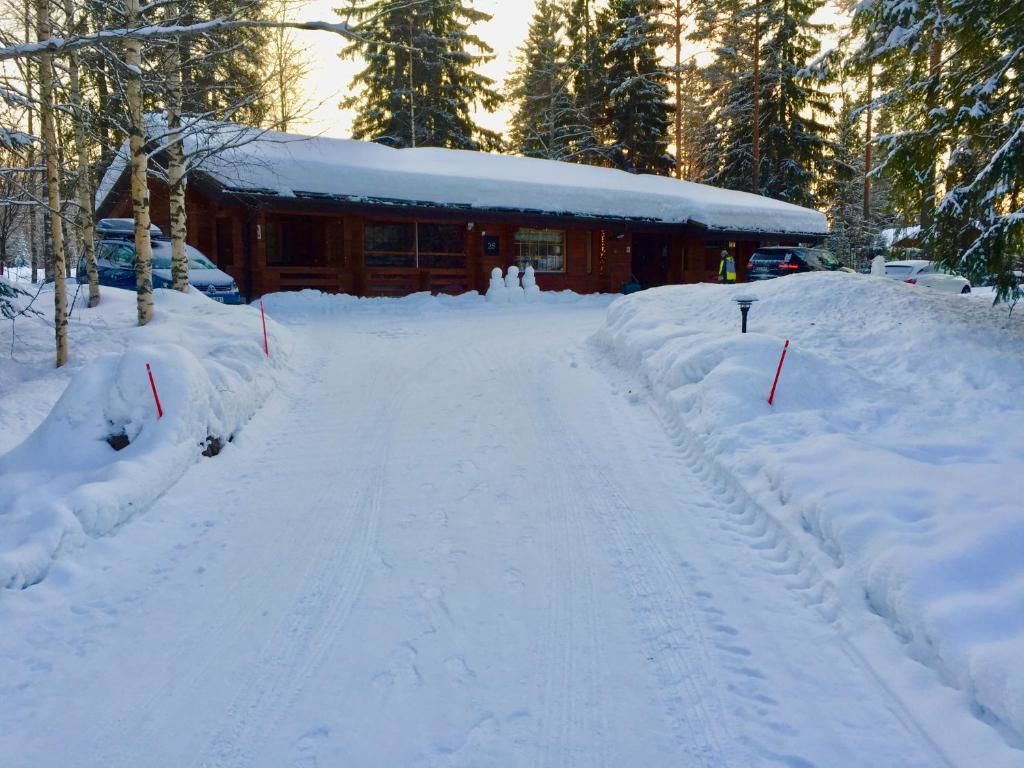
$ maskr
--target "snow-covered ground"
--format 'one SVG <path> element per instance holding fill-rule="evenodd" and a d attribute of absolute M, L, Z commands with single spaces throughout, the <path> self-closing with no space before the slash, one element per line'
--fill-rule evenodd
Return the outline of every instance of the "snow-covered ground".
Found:
<path fill-rule="evenodd" d="M 1012 720 L 988 706 L 973 676 L 960 674 L 979 645 L 953 642 L 945 665 L 921 650 L 910 618 L 943 589 L 962 610 L 990 612 L 960 625 L 986 633 L 1019 620 L 1011 588 L 971 564 L 934 576 L 935 593 L 917 594 L 918 566 L 941 552 L 959 502 L 972 511 L 949 546 L 973 558 L 976 535 L 1013 530 L 995 476 L 997 463 L 1009 478 L 1021 459 L 1012 403 L 994 415 L 989 409 L 1019 371 L 1019 333 L 982 303 L 912 295 L 900 285 L 855 275 L 766 282 L 750 321 L 756 333 L 740 339 L 729 287 L 697 286 L 646 292 L 622 299 L 546 295 L 543 303 L 494 306 L 478 296 L 364 300 L 307 293 L 269 297 L 266 307 L 294 346 L 263 406 L 218 457 L 192 461 L 180 479 L 127 523 L 54 560 L 46 579 L 26 590 L 0 590 L 0 750 L 3 766 L 590 766 L 1009 767 L 1023 764 Z M 179 315 L 166 312 L 163 333 L 209 338 L 235 322 L 219 312 L 203 321 L 184 298 Z M 783 334 L 795 339 L 774 413 L 762 402 Z M 978 446 L 978 483 L 945 497 Z M 857 582 L 890 587 L 905 578 L 908 615 L 889 589 L 856 596 Z M 110 351 L 128 358 L 135 347 L 128 314 Z M 948 425 L 939 419 L 943 387 L 962 396 Z M 855 497 L 872 501 L 857 529 L 845 505 Z M 942 490 L 927 487 L 929 460 L 943 461 Z M 779 466 L 765 446 L 776 440 L 779 454 L 809 466 Z M 918 344 L 940 343 L 935 363 Z M 908 564 L 885 559 L 897 545 Z M 1000 659 L 978 656 L 991 673 Z M 991 565 L 1013 568 L 1013 553 Z"/>
<path fill-rule="evenodd" d="M 194 291 L 186 295 L 161 290 L 156 292 L 156 319 L 145 328 L 135 328 L 135 294 L 106 288 L 98 308 L 85 308 L 87 294 L 70 285 L 69 365 L 55 369 L 52 323 L 53 285 L 34 287 L 19 283 L 30 295 L 19 297 L 16 307 L 39 309 L 3 323 L 5 353 L 0 359 L 0 387 L 5 401 L 0 423 L 0 589 L 30 585 L 45 577 L 55 557 L 93 537 L 107 535 L 147 506 L 177 480 L 205 449 L 210 437 L 225 442 L 238 432 L 280 380 L 290 340 L 271 323 L 275 355 L 267 360 L 263 350 L 261 321 L 257 309 L 222 306 Z M 164 415 L 159 419 L 146 366 L 151 367 Z M 106 440 L 120 435 L 131 444 L 116 452 Z"/>
<path fill-rule="evenodd" d="M 613 306 L 603 340 L 624 365 L 637 370 L 687 441 L 698 444 L 781 528 L 812 561 L 841 604 L 867 606 L 886 621 L 916 657 L 966 694 L 981 717 L 995 723 L 1012 743 L 1024 743 L 1024 535 L 1024 406 L 1019 397 L 1024 374 L 1024 323 L 999 306 L 860 275 L 818 274 L 737 287 L 689 286 L 650 291 Z M 753 332 L 742 338 L 721 331 L 737 324 L 739 313 L 731 299 L 743 295 L 759 298 L 750 313 Z M 766 403 L 785 337 L 792 339 L 774 409 Z"/>

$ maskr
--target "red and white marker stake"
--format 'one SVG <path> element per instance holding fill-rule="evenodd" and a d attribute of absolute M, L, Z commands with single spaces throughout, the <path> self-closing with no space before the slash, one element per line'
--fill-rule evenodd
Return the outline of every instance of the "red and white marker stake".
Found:
<path fill-rule="evenodd" d="M 146 368 L 155 402 L 158 420 L 163 417 L 163 411 L 152 371 L 149 362 L 146 363 Z"/>
<path fill-rule="evenodd" d="M 788 338 L 785 342 L 784 346 L 777 369 L 774 380 L 768 400 L 769 405 L 773 405 L 776 389 L 788 348 L 790 341 Z"/>
<path fill-rule="evenodd" d="M 260 300 L 260 305 L 262 324 L 265 356 L 269 357 L 269 349 L 264 307 L 262 297 Z"/>

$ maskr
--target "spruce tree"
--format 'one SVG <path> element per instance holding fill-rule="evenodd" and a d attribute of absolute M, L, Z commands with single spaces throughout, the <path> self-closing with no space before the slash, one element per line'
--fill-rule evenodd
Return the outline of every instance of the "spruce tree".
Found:
<path fill-rule="evenodd" d="M 462 149 L 489 149 L 499 144 L 499 136 L 476 125 L 470 112 L 475 105 L 492 111 L 500 101 L 491 79 L 479 73 L 476 68 L 493 57 L 491 47 L 469 31 L 473 24 L 490 19 L 489 15 L 474 9 L 468 0 L 425 0 L 416 4 L 403 0 L 352 0 L 346 11 L 360 25 L 362 39 L 343 49 L 342 57 L 362 59 L 365 65 L 351 83 L 358 92 L 340 105 L 357 110 L 352 136 L 397 147 L 432 146 Z"/>
<path fill-rule="evenodd" d="M 1020 299 L 1022 286 L 1014 272 L 1024 268 L 1024 97 L 1019 76 L 1024 64 L 1024 6 L 991 0 L 950 0 L 948 9 L 950 21 L 945 31 L 953 52 L 949 55 L 940 96 L 941 107 L 932 114 L 936 133 L 943 135 L 950 150 L 940 181 L 947 191 L 937 209 L 935 225 L 924 233 L 925 244 L 935 257 L 977 281 L 984 276 L 994 277 L 999 299 Z"/>
<path fill-rule="evenodd" d="M 667 43 L 666 28 L 663 18 L 666 9 L 662 0 L 611 0 L 599 33 L 609 42 L 606 62 L 607 118 L 612 141 L 610 156 L 615 165 L 621 169 L 636 173 L 670 174 L 675 162 L 668 151 L 671 116 L 668 87 L 669 77 L 661 62 L 658 48 Z"/>
<path fill-rule="evenodd" d="M 578 121 L 571 86 L 571 73 L 568 61 L 568 48 L 565 37 L 565 13 L 555 0 L 538 0 L 527 38 L 516 56 L 516 66 L 509 79 L 507 94 L 515 109 L 509 124 L 511 147 L 516 152 L 529 156 L 561 160 L 571 159 L 576 151 L 573 145 Z"/>

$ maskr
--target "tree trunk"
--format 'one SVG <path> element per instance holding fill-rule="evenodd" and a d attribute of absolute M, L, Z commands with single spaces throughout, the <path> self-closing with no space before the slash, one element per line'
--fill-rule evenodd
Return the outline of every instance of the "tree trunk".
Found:
<path fill-rule="evenodd" d="M 683 179 L 682 115 L 682 73 L 681 69 L 682 57 L 682 21 L 683 15 L 682 0 L 675 0 L 673 19 L 673 25 L 675 64 L 674 78 L 675 100 L 674 130 L 675 134 L 676 168 L 676 179 Z"/>
<path fill-rule="evenodd" d="M 150 237 L 150 202 L 148 186 L 148 159 L 145 148 L 145 132 L 142 90 L 142 40 L 126 35 L 125 42 L 125 62 L 127 70 L 126 96 L 130 120 L 129 133 L 129 143 L 131 155 L 131 191 L 133 210 L 136 259 L 137 319 L 138 325 L 145 325 L 153 319 L 154 309 L 152 271 L 152 251 Z M 126 0 L 127 26 L 130 30 L 138 25 L 140 20 L 139 0 Z"/>
<path fill-rule="evenodd" d="M 187 230 L 186 211 L 186 185 L 184 148 L 180 129 L 183 94 L 181 71 L 182 66 L 179 42 L 173 39 L 170 44 L 170 51 L 167 62 L 167 77 L 168 99 L 166 114 L 169 133 L 168 160 L 168 172 L 171 244 L 172 250 L 172 287 L 179 292 L 187 292 L 189 288 L 189 266 L 185 247 Z M 177 16 L 177 3 L 171 2 L 166 9 L 171 20 Z"/>
<path fill-rule="evenodd" d="M 83 105 L 80 77 L 80 54 L 76 51 L 69 56 L 69 72 L 71 107 L 74 117 L 74 135 L 79 171 L 77 190 L 79 207 L 76 219 L 76 224 L 88 275 L 89 289 L 88 307 L 96 307 L 100 301 L 100 292 L 96 259 L 93 226 L 93 194 L 85 126 L 85 112 Z M 75 26 L 73 21 L 75 9 L 73 0 L 65 0 L 65 11 L 69 25 Z"/>
<path fill-rule="evenodd" d="M 29 257 L 32 285 L 38 282 L 38 252 L 37 220 L 39 212 L 38 206 L 33 205 L 29 211 L 28 222 L 28 235 Z M 31 170 L 25 184 L 35 197 L 36 186 L 35 177 L 36 155 L 34 145 L 31 145 L 28 151 L 28 166 Z M 25 63 L 25 80 L 26 94 L 29 102 L 33 102 L 33 61 L 29 58 Z M 24 23 L 24 37 L 26 41 L 30 39 L 31 27 L 31 3 L 26 0 L 24 7 L 25 12 Z M 34 135 L 34 111 L 30 107 L 27 111 L 27 126 L 29 136 Z"/>
<path fill-rule="evenodd" d="M 56 348 L 56 366 L 61 368 L 67 361 L 68 355 L 67 332 L 67 304 L 60 193 L 55 121 L 53 109 L 53 83 L 52 54 L 44 53 L 39 58 L 41 123 L 44 145 L 48 202 L 50 217 L 53 252 L 54 300 L 54 321 Z M 36 0 L 36 23 L 38 40 L 47 40 L 51 35 L 49 0 Z"/>
<path fill-rule="evenodd" d="M 942 27 L 944 22 L 942 1 L 936 2 L 937 17 L 933 31 L 933 36 L 929 53 L 929 82 L 926 90 L 925 119 L 928 126 L 932 125 L 932 115 L 939 106 L 942 62 L 943 54 L 943 34 Z M 937 178 L 937 157 L 929 152 L 930 162 L 925 173 L 923 196 L 921 203 L 920 224 L 925 230 L 930 227 L 934 219 Z"/>
<path fill-rule="evenodd" d="M 867 79 L 867 84 L 866 103 L 867 101 L 865 136 L 863 207 L 863 216 L 866 227 L 869 223 L 871 218 L 871 181 L 870 174 L 872 167 L 872 147 L 873 111 L 872 107 L 873 95 L 873 76 L 874 64 L 869 64 Z"/>
<path fill-rule="evenodd" d="M 760 166 L 761 158 L 760 135 L 761 104 L 760 93 L 761 78 L 760 67 L 760 37 L 761 33 L 760 18 L 760 0 L 758 0 L 758 4 L 755 8 L 753 50 L 753 75 L 752 96 L 753 100 L 752 121 L 752 192 L 760 195 Z"/>

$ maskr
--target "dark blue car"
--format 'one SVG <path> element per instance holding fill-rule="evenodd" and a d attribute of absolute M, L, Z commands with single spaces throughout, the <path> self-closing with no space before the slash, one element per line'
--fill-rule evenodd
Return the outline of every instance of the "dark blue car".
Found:
<path fill-rule="evenodd" d="M 132 219 L 103 219 L 96 226 L 96 256 L 100 285 L 134 290 L 136 286 L 135 265 L 134 227 Z M 220 270 L 200 252 L 192 246 L 186 245 L 186 252 L 189 262 L 189 282 L 191 286 L 217 301 L 227 304 L 242 304 L 237 284 L 231 276 Z M 169 288 L 172 284 L 171 261 L 171 243 L 156 226 L 151 226 L 151 233 L 153 286 L 157 288 Z M 83 257 L 78 264 L 77 279 L 79 283 L 89 282 Z"/>

